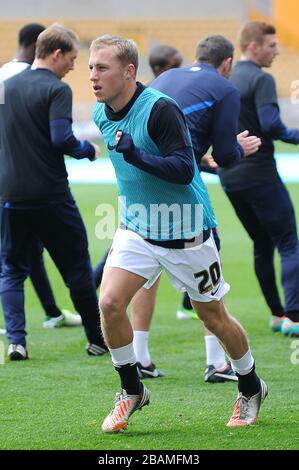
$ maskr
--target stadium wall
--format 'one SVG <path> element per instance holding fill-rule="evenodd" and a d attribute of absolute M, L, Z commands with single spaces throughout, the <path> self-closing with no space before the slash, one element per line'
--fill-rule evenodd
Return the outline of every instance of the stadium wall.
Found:
<path fill-rule="evenodd" d="M 298 27 L 299 19 L 299 4 L 298 0 L 274 0 L 274 18 L 277 29 L 277 32 L 280 40 L 286 45 L 293 48 L 299 52 L 299 31 Z"/>
<path fill-rule="evenodd" d="M 76 31 L 81 39 L 81 50 L 77 60 L 75 73 L 69 74 L 66 78 L 74 88 L 76 100 L 88 102 L 91 96 L 85 82 L 88 78 L 88 63 L 89 45 L 94 38 L 107 33 L 131 38 L 135 40 L 140 52 L 140 63 L 138 79 L 148 83 L 152 78 L 152 74 L 148 64 L 148 56 L 151 49 L 158 44 L 170 44 L 180 50 L 184 57 L 186 66 L 194 60 L 196 44 L 201 37 L 214 33 L 223 34 L 234 43 L 240 26 L 240 20 L 235 18 L 216 18 L 198 19 L 190 18 L 172 19 L 160 17 L 155 19 L 144 18 L 136 19 L 87 18 L 79 20 L 66 17 L 53 17 L 49 18 L 41 17 L 36 18 L 32 17 L 26 21 L 38 21 L 47 26 L 56 21 Z M 0 65 L 14 57 L 17 46 L 18 29 L 24 24 L 24 20 L 0 20 Z"/>
<path fill-rule="evenodd" d="M 12 19 L 22 18 L 26 20 L 33 17 L 50 17 L 57 16 L 76 19 L 100 17 L 103 18 L 116 18 L 120 19 L 129 18 L 155 18 L 159 17 L 170 18 L 182 18 L 187 17 L 198 18 L 209 17 L 213 18 L 218 17 L 229 17 L 240 18 L 245 14 L 246 8 L 246 0 L 212 0 L 208 2 L 204 0 L 152 0 L 149 2 L 145 0 L 85 0 L 84 2 L 78 0 L 34 0 L 0 0 L 1 19 L 9 18 Z"/>
<path fill-rule="evenodd" d="M 278 37 L 281 43 L 298 51 L 299 51 L 299 32 L 298 28 L 299 18 L 299 4 L 298 0 L 251 0 L 248 4 L 248 15 L 251 20 L 271 22 L 275 24 L 277 31 Z"/>
<path fill-rule="evenodd" d="M 0 0 L 0 65 L 14 57 L 17 46 L 18 29 L 28 21 L 39 21 L 47 26 L 56 21 L 76 31 L 80 35 L 82 47 L 76 63 L 75 72 L 67 75 L 66 80 L 73 88 L 74 101 L 81 111 L 81 104 L 94 102 L 94 98 L 88 82 L 88 50 L 91 40 L 100 35 L 107 33 L 130 37 L 136 41 L 140 52 L 140 65 L 138 79 L 146 84 L 153 78 L 148 63 L 148 55 L 153 46 L 163 43 L 170 44 L 182 51 L 185 66 L 193 62 L 195 47 L 199 39 L 206 35 L 218 33 L 228 37 L 235 45 L 235 61 L 240 57 L 237 42 L 237 36 L 241 23 L 248 18 L 271 21 L 277 25 L 281 39 L 292 47 L 279 46 L 281 52 L 270 71 L 276 77 L 279 95 L 288 99 L 292 92 L 291 83 L 298 78 L 299 56 L 295 49 L 297 42 L 299 47 L 299 37 L 295 25 L 298 21 L 298 0 L 212 0 L 208 3 L 204 0 L 161 0 L 154 0 L 149 4 L 143 0 L 87 0 L 84 4 L 78 0 L 52 0 L 51 4 L 47 1 L 26 0 L 26 2 L 19 0 Z"/>
<path fill-rule="evenodd" d="M 274 10 L 274 4 L 273 0 L 250 0 L 246 3 L 248 3 L 248 11 L 249 19 L 255 21 L 264 21 L 268 22 L 272 20 L 273 22 Z"/>

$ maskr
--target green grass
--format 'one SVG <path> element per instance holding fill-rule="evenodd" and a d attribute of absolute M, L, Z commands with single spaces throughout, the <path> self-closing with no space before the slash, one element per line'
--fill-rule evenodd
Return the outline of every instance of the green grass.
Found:
<path fill-rule="evenodd" d="M 164 275 L 160 288 L 150 339 L 153 359 L 167 374 L 165 378 L 148 382 L 152 395 L 152 405 L 133 415 L 127 432 L 117 435 L 102 435 L 100 428 L 101 422 L 112 407 L 113 397 L 119 386 L 117 374 L 113 370 L 109 357 L 88 357 L 83 350 L 86 342 L 81 328 L 53 330 L 45 330 L 40 326 L 44 315 L 28 280 L 26 288 L 26 314 L 30 360 L 22 362 L 7 362 L 0 367 L 0 384 L 1 388 L 0 411 L 1 420 L 0 449 L 119 449 L 123 450 L 138 449 L 298 449 L 298 406 L 299 366 L 290 364 L 291 340 L 279 334 L 271 334 L 267 324 L 269 315 L 255 278 L 252 267 L 251 245 L 220 188 L 216 185 L 209 188 L 221 230 L 223 264 L 226 278 L 232 287 L 226 301 L 230 310 L 244 325 L 248 331 L 258 371 L 269 384 L 270 394 L 261 410 L 258 425 L 244 429 L 229 429 L 225 426 L 231 413 L 236 393 L 235 384 L 205 384 L 202 379 L 205 360 L 203 339 L 199 321 L 176 321 L 175 314 L 180 298 Z M 117 191 L 111 186 L 89 186 L 77 185 L 72 188 L 88 228 L 92 261 L 96 263 L 108 245 L 96 239 L 94 229 L 96 222 L 95 209 L 98 203 L 115 201 Z M 71 304 L 67 291 L 48 257 L 47 265 L 59 306 L 71 308 Z M 298 209 L 299 185 L 289 185 L 294 204 Z"/>
<path fill-rule="evenodd" d="M 290 144 L 280 141 L 275 141 L 275 152 L 278 153 L 299 153 L 299 150 L 297 145 Z"/>

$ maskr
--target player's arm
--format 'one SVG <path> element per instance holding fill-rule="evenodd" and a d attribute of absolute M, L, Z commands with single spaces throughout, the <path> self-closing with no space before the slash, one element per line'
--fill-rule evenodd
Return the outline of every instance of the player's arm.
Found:
<path fill-rule="evenodd" d="M 278 106 L 273 104 L 274 105 L 265 105 L 259 108 L 258 109 L 258 117 L 261 129 L 265 134 L 269 135 L 272 139 L 277 140 L 281 140 L 288 143 L 297 144 L 299 143 L 299 130 L 292 128 L 287 128 L 281 120 Z"/>
<path fill-rule="evenodd" d="M 219 102 L 217 104 L 214 111 L 213 132 L 213 150 L 212 155 L 217 164 L 221 167 L 230 167 L 238 163 L 241 157 L 250 155 L 256 152 L 261 144 L 261 139 L 253 135 L 249 135 L 249 131 L 245 130 L 237 135 L 238 122 L 240 106 L 240 100 L 239 93 L 235 88 Z"/>
<path fill-rule="evenodd" d="M 237 90 L 233 90 L 220 101 L 217 104 L 214 111 L 213 130 L 212 138 L 213 148 L 212 155 L 217 164 L 221 167 L 229 167 L 235 165 L 243 157 L 244 153 L 242 148 L 237 141 L 238 125 L 238 121 L 240 109 L 240 100 L 239 93 Z"/>
<path fill-rule="evenodd" d="M 98 147 L 85 140 L 79 140 L 74 136 L 72 128 L 72 93 L 70 88 L 65 84 L 63 84 L 52 94 L 49 109 L 50 131 L 50 136 L 53 147 L 61 152 L 77 159 L 88 158 L 92 161 L 98 156 Z"/>
<path fill-rule="evenodd" d="M 72 123 L 67 119 L 58 119 L 50 122 L 50 126 L 51 140 L 53 147 L 61 151 L 65 154 L 77 159 L 89 158 L 91 161 L 95 159 L 97 150 L 95 145 L 86 140 L 79 140 L 74 136 L 72 128 Z"/>
<path fill-rule="evenodd" d="M 130 135 L 126 133 L 122 133 L 121 137 L 117 144 L 116 151 L 123 153 L 124 159 L 129 163 L 143 170 L 168 182 L 187 185 L 191 183 L 194 175 L 194 161 L 192 147 L 184 117 L 178 106 L 174 103 L 162 98 L 154 104 L 148 123 L 148 133 L 159 149 L 161 156 L 156 155 L 152 155 L 136 147 Z"/>
<path fill-rule="evenodd" d="M 272 76 L 267 73 L 260 78 L 256 88 L 255 97 L 255 103 L 257 108 L 257 112 L 261 130 L 271 138 L 277 140 L 281 140 L 288 143 L 297 144 L 299 143 L 299 130 L 286 127 L 280 117 L 280 113 L 277 98 L 275 82 Z"/>

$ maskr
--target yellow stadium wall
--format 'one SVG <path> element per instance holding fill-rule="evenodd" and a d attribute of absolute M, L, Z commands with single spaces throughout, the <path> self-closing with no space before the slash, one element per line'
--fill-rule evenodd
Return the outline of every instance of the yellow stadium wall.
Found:
<path fill-rule="evenodd" d="M 299 30 L 298 26 L 299 20 L 299 4 L 298 0 L 274 0 L 274 20 L 277 30 L 278 36 L 281 42 L 288 46 L 293 48 L 299 51 Z"/>
<path fill-rule="evenodd" d="M 254 21 L 273 22 L 273 18 L 265 16 L 258 10 L 254 8 L 250 8 L 248 16 L 249 16 L 249 20 Z"/>
<path fill-rule="evenodd" d="M 170 44 L 176 47 L 182 52 L 186 63 L 192 63 L 195 51 L 195 46 L 200 38 L 209 34 L 222 34 L 230 39 L 236 45 L 235 60 L 239 58 L 239 49 L 236 43 L 240 22 L 236 19 L 219 18 L 199 19 L 190 18 L 172 19 L 159 18 L 155 19 L 130 19 L 124 20 L 102 18 L 81 20 L 60 18 L 34 18 L 34 21 L 41 22 L 47 26 L 56 21 L 60 22 L 74 30 L 78 33 L 81 39 L 81 51 L 76 62 L 75 72 L 67 75 L 66 80 L 72 87 L 75 103 L 94 102 L 94 98 L 88 78 L 89 74 L 88 67 L 89 45 L 92 39 L 102 34 L 109 33 L 129 37 L 135 39 L 141 53 L 140 68 L 138 79 L 146 84 L 153 76 L 148 66 L 148 54 L 152 46 L 159 43 Z M 294 49 L 296 41 L 291 42 L 292 48 L 283 47 L 285 41 L 281 40 L 280 49 L 281 53 L 275 61 L 271 70 L 277 82 L 279 96 L 289 96 L 291 91 L 290 84 L 293 80 L 298 79 L 299 63 L 299 55 Z M 21 20 L 0 20 L 0 65 L 13 57 L 17 48 L 17 39 L 18 31 L 25 21 Z M 262 20 L 274 22 L 273 18 L 265 18 L 258 16 L 258 12 L 251 11 L 252 15 L 249 19 Z M 282 4 L 287 3 L 289 0 L 282 0 Z M 293 0 L 294 7 L 298 0 Z M 295 17 L 291 13 L 288 17 Z M 30 21 L 29 17 L 26 22 Z"/>
<path fill-rule="evenodd" d="M 131 38 L 136 41 L 141 54 L 147 53 L 152 43 L 162 43 L 171 44 L 180 49 L 184 56 L 189 60 L 194 59 L 195 47 L 198 40 L 205 35 L 210 34 L 223 34 L 233 41 L 240 26 L 240 21 L 234 18 L 198 19 L 191 18 L 169 19 L 162 18 L 148 19 L 144 18 L 134 19 L 127 19 L 85 18 L 81 20 L 61 18 L 52 19 L 38 18 L 23 20 L 0 20 L 0 64 L 10 60 L 13 56 L 17 47 L 17 42 L 18 30 L 26 23 L 31 21 L 38 22 L 48 26 L 55 21 L 75 30 L 79 34 L 83 47 L 88 47 L 91 41 L 96 37 L 106 33 L 119 35 Z"/>
<path fill-rule="evenodd" d="M 34 20 L 47 26 L 56 21 L 76 31 L 81 39 L 81 49 L 75 67 L 75 72 L 67 75 L 66 80 L 71 86 L 74 92 L 74 100 L 79 101 L 95 101 L 88 79 L 89 74 L 88 67 L 89 46 L 91 41 L 98 36 L 108 33 L 135 39 L 140 53 L 140 65 L 138 79 L 145 83 L 152 79 L 152 74 L 148 65 L 148 55 L 151 48 L 157 44 L 168 44 L 172 45 L 181 51 L 187 64 L 191 63 L 194 59 L 196 45 L 199 39 L 210 34 L 222 34 L 235 42 L 240 25 L 240 20 L 233 18 L 197 19 L 191 18 L 169 19 L 165 18 L 149 19 L 144 18 L 134 19 L 111 19 L 101 18 L 91 19 L 85 18 L 81 20 L 60 18 L 35 18 Z M 17 48 L 18 29 L 25 24 L 25 20 L 0 20 L 0 65 L 13 57 Z M 26 22 L 31 21 L 27 18 Z"/>

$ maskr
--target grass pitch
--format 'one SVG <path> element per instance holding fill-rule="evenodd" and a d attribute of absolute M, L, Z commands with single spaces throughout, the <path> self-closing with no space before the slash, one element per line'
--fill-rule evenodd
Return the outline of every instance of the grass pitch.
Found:
<path fill-rule="evenodd" d="M 298 449 L 298 405 L 299 365 L 291 364 L 292 340 L 270 332 L 268 325 L 269 314 L 254 275 L 251 244 L 220 187 L 210 185 L 209 190 L 218 218 L 222 244 L 222 255 L 225 277 L 232 287 L 226 301 L 230 310 L 243 324 L 248 332 L 258 371 L 269 385 L 269 395 L 262 407 L 257 425 L 243 429 L 227 429 L 226 424 L 231 414 L 236 394 L 235 384 L 205 384 L 202 377 L 205 364 L 204 343 L 199 321 L 177 321 L 174 314 L 181 299 L 164 275 L 159 291 L 156 310 L 151 331 L 150 344 L 153 360 L 167 374 L 165 378 L 146 382 L 152 393 L 152 403 L 131 418 L 128 431 L 117 435 L 103 435 L 100 429 L 101 422 L 112 407 L 114 394 L 119 388 L 118 378 L 112 367 L 108 355 L 99 358 L 87 356 L 84 350 L 86 342 L 81 328 L 49 330 L 42 329 L 43 312 L 28 280 L 26 284 L 26 314 L 30 360 L 22 362 L 7 362 L 0 366 L 0 414 L 1 418 L 0 449 L 73 449 L 120 450 L 189 449 Z M 92 261 L 95 265 L 110 242 L 96 240 L 95 228 L 98 218 L 95 214 L 96 206 L 102 202 L 116 202 L 116 188 L 109 186 L 76 186 L 72 188 L 88 230 Z M 60 308 L 72 308 L 68 293 L 51 261 L 46 255 L 49 274 Z M 298 215 L 299 185 L 290 185 L 289 189 Z M 4 325 L 1 318 L 0 329 Z"/>

